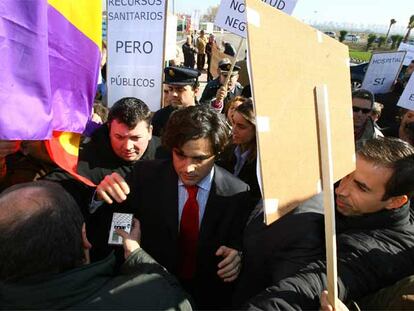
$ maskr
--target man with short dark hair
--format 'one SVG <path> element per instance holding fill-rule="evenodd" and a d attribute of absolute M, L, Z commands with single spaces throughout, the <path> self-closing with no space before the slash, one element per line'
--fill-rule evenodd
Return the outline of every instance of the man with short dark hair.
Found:
<path fill-rule="evenodd" d="M 355 171 L 342 179 L 336 191 L 336 224 L 338 283 L 338 296 L 346 304 L 359 299 L 414 273 L 414 235 L 413 212 L 409 207 L 409 199 L 414 195 L 414 148 L 402 140 L 389 138 L 379 138 L 365 141 L 358 146 Z M 278 310 L 319 309 L 319 296 L 327 286 L 325 257 L 309 264 L 294 275 L 283 279 L 277 283 L 270 286 L 260 294 L 249 301 L 246 308 L 250 310 Z"/>
<path fill-rule="evenodd" d="M 383 136 L 380 130 L 375 126 L 373 121 L 371 117 L 370 117 L 375 100 L 374 101 L 374 96 L 370 91 L 363 89 L 359 89 L 352 92 L 352 107 L 353 111 L 354 133 L 355 142 L 373 138 L 381 137 Z"/>
<path fill-rule="evenodd" d="M 200 72 L 194 69 L 182 67 L 171 66 L 164 69 L 164 83 L 167 87 L 168 92 L 164 95 L 166 96 L 165 102 L 169 105 L 155 112 L 152 120 L 153 132 L 154 136 L 161 136 L 165 126 L 172 112 L 178 109 L 196 105 L 197 103 L 196 97 L 198 92 L 199 86 L 198 77 L 200 76 Z"/>
<path fill-rule="evenodd" d="M 118 275 L 114 268 L 115 259 L 113 255 L 99 262 L 90 265 L 88 253 L 92 246 L 87 239 L 83 219 L 78 207 L 72 197 L 59 185 L 48 181 L 39 181 L 30 183 L 19 184 L 8 189 L 0 195 L 0 306 L 5 309 L 64 309 L 73 308 L 85 310 L 107 309 L 164 310 L 169 309 L 192 310 L 185 293 L 180 288 L 177 281 L 147 254 L 138 243 L 140 237 L 139 224 L 135 219 L 130 235 L 123 231 L 117 231 L 124 239 L 126 261 Z"/>
<path fill-rule="evenodd" d="M 172 160 L 137 163 L 126 182 L 116 173 L 106 177 L 97 188 L 98 195 L 109 203 L 113 200 L 120 202 L 126 201 L 118 208 L 135 214 L 142 224 L 142 245 L 156 260 L 179 278 L 185 288 L 194 298 L 197 308 L 218 310 L 230 305 L 232 282 L 237 278 L 240 267 L 240 257 L 239 252 L 241 245 L 242 231 L 251 209 L 251 201 L 247 185 L 223 169 L 213 164 L 216 156 L 222 151 L 228 140 L 227 126 L 219 115 L 207 107 L 192 106 L 175 111 L 169 119 L 162 140 L 165 147 L 172 152 Z"/>
<path fill-rule="evenodd" d="M 160 139 L 152 136 L 151 112 L 146 104 L 139 99 L 132 97 L 126 97 L 117 101 L 110 109 L 107 122 L 94 132 L 89 142 L 82 146 L 79 156 L 78 168 L 78 172 L 92 181 L 97 184 L 107 175 L 115 171 L 124 176 L 130 171 L 134 163 L 139 160 L 151 160 L 157 158 L 163 158 L 167 157 L 166 152 L 162 151 Z"/>

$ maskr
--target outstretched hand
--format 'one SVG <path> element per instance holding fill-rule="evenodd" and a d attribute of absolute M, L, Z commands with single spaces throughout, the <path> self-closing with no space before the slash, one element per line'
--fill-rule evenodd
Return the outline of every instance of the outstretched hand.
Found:
<path fill-rule="evenodd" d="M 112 204 L 114 200 L 119 203 L 125 201 L 130 191 L 130 189 L 128 185 L 124 179 L 117 173 L 115 172 L 110 175 L 105 176 L 105 177 L 100 183 L 97 187 L 96 191 L 97 191 L 98 198 L 108 203 L 108 204 Z"/>
<path fill-rule="evenodd" d="M 135 251 L 136 249 L 140 248 L 141 232 L 139 219 L 133 218 L 131 230 L 129 234 L 125 231 L 121 229 L 115 229 L 117 234 L 123 238 L 124 255 L 125 259 L 127 259 L 131 253 Z"/>

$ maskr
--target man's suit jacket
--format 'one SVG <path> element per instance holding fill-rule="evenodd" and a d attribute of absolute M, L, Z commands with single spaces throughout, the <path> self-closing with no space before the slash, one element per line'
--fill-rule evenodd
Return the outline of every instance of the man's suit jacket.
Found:
<path fill-rule="evenodd" d="M 232 284 L 225 283 L 217 276 L 218 264 L 223 258 L 215 256 L 217 249 L 223 245 L 241 250 L 242 233 L 249 214 L 252 209 L 252 202 L 250 197 L 248 185 L 221 168 L 215 165 L 215 171 L 209 196 L 200 228 L 197 257 L 197 265 L 195 279 L 186 288 L 192 295 L 198 308 L 218 309 L 222 306 L 230 305 Z M 127 179 L 131 191 L 126 202 L 118 206 L 115 211 L 132 212 L 140 220 L 142 233 L 141 246 L 147 252 L 158 262 L 168 269 L 172 273 L 176 275 L 179 255 L 178 250 L 179 221 L 178 216 L 178 177 L 170 160 L 160 161 L 140 161 L 136 163 L 132 172 Z"/>

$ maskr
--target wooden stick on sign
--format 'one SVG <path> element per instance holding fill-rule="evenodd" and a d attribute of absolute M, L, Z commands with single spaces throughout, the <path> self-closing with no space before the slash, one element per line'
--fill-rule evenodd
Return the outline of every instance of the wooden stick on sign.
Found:
<path fill-rule="evenodd" d="M 337 270 L 335 228 L 335 210 L 333 182 L 333 169 L 330 120 L 329 111 L 328 90 L 326 85 L 316 86 L 316 95 L 319 132 L 318 130 L 320 162 L 322 177 L 323 200 L 324 204 L 325 232 L 326 253 L 327 267 L 328 295 L 328 300 L 336 310 L 339 305 L 337 283 Z"/>
<path fill-rule="evenodd" d="M 238 46 L 236 54 L 233 59 L 230 70 L 229 71 L 224 84 L 226 90 L 227 90 L 227 86 L 231 77 L 231 75 L 232 73 L 239 54 L 243 43 L 244 38 L 242 36 L 240 39 L 239 46 Z"/>

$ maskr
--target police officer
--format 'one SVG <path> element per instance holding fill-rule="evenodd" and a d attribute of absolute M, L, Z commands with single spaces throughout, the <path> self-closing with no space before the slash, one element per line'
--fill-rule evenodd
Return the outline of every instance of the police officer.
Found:
<path fill-rule="evenodd" d="M 172 112 L 176 109 L 196 105 L 197 101 L 196 97 L 199 87 L 198 77 L 200 76 L 200 72 L 196 69 L 173 66 L 164 68 L 164 83 L 168 92 L 164 93 L 166 97 L 165 101 L 167 106 L 155 112 L 152 121 L 153 131 L 153 135 L 161 137 L 163 129 L 167 122 Z"/>
<path fill-rule="evenodd" d="M 220 73 L 219 77 L 209 82 L 206 86 L 199 103 L 213 107 L 217 111 L 221 112 L 230 100 L 235 97 L 241 95 L 243 88 L 238 81 L 239 76 L 240 66 L 236 65 L 234 67 L 226 88 L 224 85 L 227 77 L 230 73 L 231 65 L 229 58 L 225 58 L 219 62 L 219 69 Z"/>

